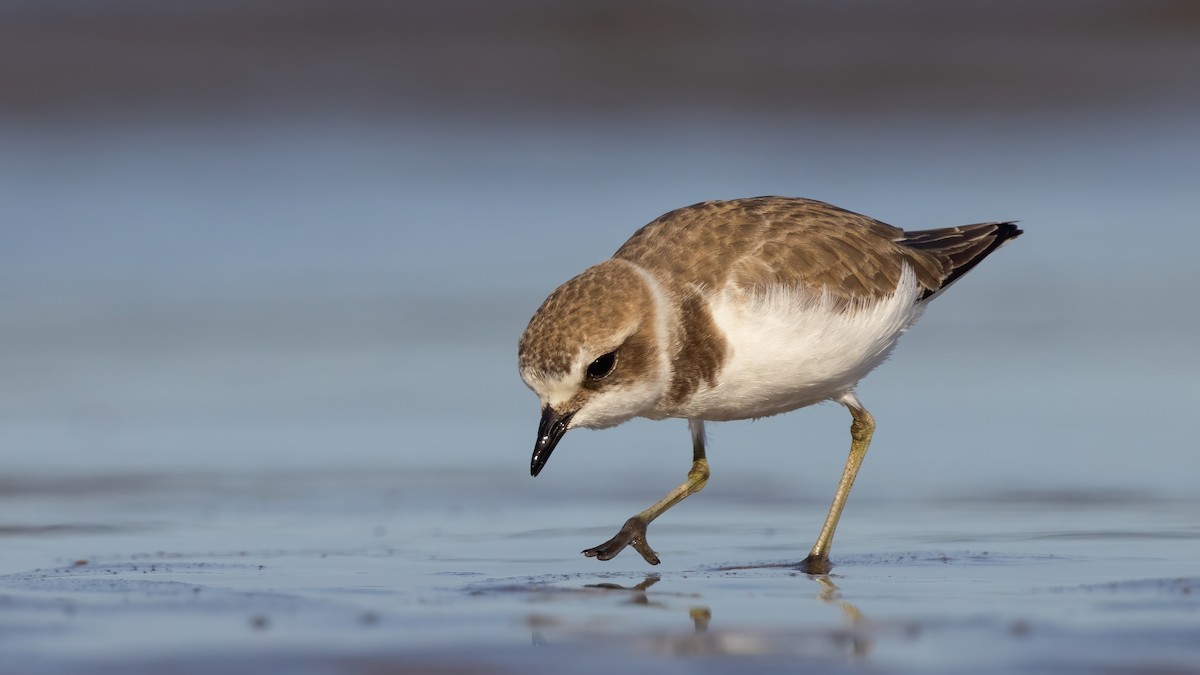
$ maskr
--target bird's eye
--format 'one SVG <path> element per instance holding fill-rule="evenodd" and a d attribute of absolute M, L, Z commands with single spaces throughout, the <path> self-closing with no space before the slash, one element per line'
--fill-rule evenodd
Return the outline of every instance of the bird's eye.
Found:
<path fill-rule="evenodd" d="M 600 380 L 608 376 L 614 370 L 616 359 L 616 351 L 604 354 L 593 361 L 586 369 L 586 374 L 589 380 Z"/>

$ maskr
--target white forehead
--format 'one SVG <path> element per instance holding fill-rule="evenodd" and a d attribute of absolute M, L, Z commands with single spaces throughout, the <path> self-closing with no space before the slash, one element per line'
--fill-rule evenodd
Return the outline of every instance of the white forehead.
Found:
<path fill-rule="evenodd" d="M 570 371 L 565 374 L 552 375 L 531 369 L 522 369 L 521 374 L 522 378 L 530 389 L 534 391 L 542 404 L 557 408 L 575 396 L 579 389 L 582 365 L 578 356 Z"/>

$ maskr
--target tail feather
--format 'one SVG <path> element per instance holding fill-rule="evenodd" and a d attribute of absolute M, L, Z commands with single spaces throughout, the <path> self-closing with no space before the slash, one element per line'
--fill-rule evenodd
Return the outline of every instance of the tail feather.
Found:
<path fill-rule="evenodd" d="M 920 299 L 924 300 L 940 292 L 969 271 L 991 253 L 1008 241 L 1017 237 L 1023 233 L 1014 222 L 993 222 L 947 228 L 908 232 L 899 240 L 899 244 L 931 254 L 942 263 L 944 274 L 941 284 L 938 288 L 926 290 Z"/>

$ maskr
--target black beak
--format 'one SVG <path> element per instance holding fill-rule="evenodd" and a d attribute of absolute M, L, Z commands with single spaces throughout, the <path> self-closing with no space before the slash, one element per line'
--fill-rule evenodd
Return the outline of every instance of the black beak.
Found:
<path fill-rule="evenodd" d="M 548 460 L 552 452 L 568 428 L 569 423 L 574 413 L 558 414 L 549 405 L 543 408 L 531 462 L 531 475 L 536 477 L 540 472 Z"/>

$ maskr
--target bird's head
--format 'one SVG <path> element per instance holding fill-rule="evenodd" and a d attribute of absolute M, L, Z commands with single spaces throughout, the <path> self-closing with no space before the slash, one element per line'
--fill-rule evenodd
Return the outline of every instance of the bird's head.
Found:
<path fill-rule="evenodd" d="M 531 463 L 531 474 L 537 476 L 565 431 L 575 427 L 602 428 L 616 425 L 652 410 L 667 388 L 669 371 L 660 312 L 651 283 L 635 267 L 621 260 L 609 260 L 585 271 L 557 288 L 534 314 L 519 342 L 519 368 L 522 379 L 540 400 L 542 415 Z"/>

